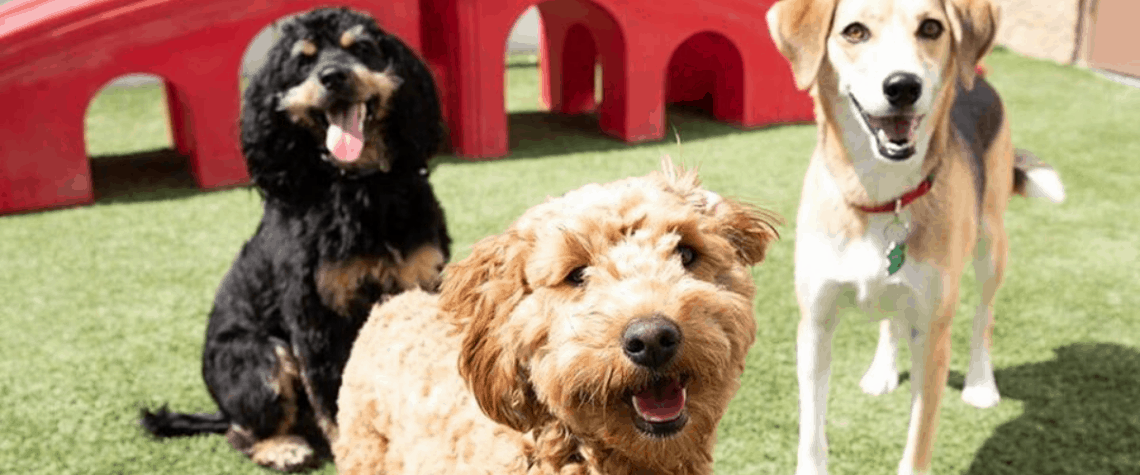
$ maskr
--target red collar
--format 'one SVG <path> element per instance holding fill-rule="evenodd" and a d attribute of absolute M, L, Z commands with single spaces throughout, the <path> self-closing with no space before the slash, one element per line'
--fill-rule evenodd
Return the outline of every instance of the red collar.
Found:
<path fill-rule="evenodd" d="M 930 190 L 933 184 L 933 174 L 931 174 L 914 189 L 891 201 L 881 205 L 869 207 L 855 205 L 856 208 L 865 213 L 874 213 L 897 212 L 915 200 L 924 195 Z"/>

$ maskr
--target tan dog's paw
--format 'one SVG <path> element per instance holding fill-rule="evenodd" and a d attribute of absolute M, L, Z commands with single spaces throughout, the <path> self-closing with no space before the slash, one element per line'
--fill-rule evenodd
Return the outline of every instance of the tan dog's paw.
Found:
<path fill-rule="evenodd" d="M 873 364 L 867 371 L 862 378 L 860 382 L 860 387 L 863 392 L 869 395 L 876 396 L 884 395 L 893 391 L 898 387 L 899 374 L 893 365 L 881 364 Z"/>

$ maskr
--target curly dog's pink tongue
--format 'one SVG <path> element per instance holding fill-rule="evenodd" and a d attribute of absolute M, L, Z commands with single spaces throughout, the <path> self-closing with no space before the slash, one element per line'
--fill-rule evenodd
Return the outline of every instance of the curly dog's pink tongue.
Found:
<path fill-rule="evenodd" d="M 337 159 L 343 162 L 354 162 L 359 158 L 364 145 L 363 134 L 363 122 L 366 106 L 362 103 L 352 105 L 343 112 L 326 112 L 326 116 L 330 124 L 326 134 L 326 147 Z"/>
<path fill-rule="evenodd" d="M 633 396 L 633 404 L 638 415 L 648 422 L 658 423 L 671 421 L 680 417 L 686 403 L 686 391 L 680 381 L 676 380 L 669 383 L 653 386 Z"/>

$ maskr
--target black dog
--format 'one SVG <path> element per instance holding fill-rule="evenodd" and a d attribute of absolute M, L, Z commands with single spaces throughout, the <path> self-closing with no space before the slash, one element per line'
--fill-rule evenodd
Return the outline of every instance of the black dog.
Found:
<path fill-rule="evenodd" d="M 450 242 L 441 208 L 429 185 L 426 162 L 441 142 L 440 109 L 435 87 L 427 68 L 405 44 L 378 28 L 373 18 L 345 9 L 319 9 L 297 16 L 282 25 L 281 36 L 245 92 L 241 126 L 242 145 L 252 179 L 264 197 L 264 214 L 255 234 L 243 247 L 217 292 L 206 335 L 203 370 L 206 385 L 221 412 L 211 415 L 145 411 L 141 424 L 158 437 L 224 432 L 232 445 L 263 466 L 288 471 L 311 467 L 328 454 L 328 441 L 336 437 L 335 419 L 341 375 L 353 342 L 374 303 L 409 288 L 437 289 L 441 267 L 448 260 Z"/>

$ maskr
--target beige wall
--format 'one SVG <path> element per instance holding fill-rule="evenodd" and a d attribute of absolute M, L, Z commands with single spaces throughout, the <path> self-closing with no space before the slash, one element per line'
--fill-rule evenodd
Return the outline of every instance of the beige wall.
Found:
<path fill-rule="evenodd" d="M 994 0 L 1001 6 L 1001 16 L 998 37 L 998 43 L 1025 55 L 1071 64 L 1078 57 L 1080 9 L 1087 0 Z"/>
<path fill-rule="evenodd" d="M 1140 17 L 1140 0 L 993 0 L 1001 6 L 1001 22 L 998 35 L 998 43 L 1025 55 L 1128 75 L 1140 77 L 1140 26 L 1136 25 Z"/>

